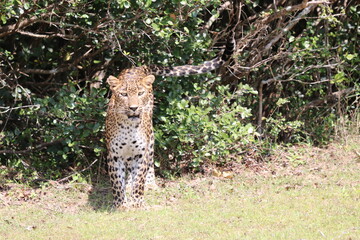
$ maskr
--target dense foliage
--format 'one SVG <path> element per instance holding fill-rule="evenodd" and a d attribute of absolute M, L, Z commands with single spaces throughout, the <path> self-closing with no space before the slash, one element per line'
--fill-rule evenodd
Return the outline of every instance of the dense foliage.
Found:
<path fill-rule="evenodd" d="M 260 157 L 272 143 L 306 141 L 317 144 L 327 143 L 334 135 L 335 127 L 340 119 L 343 124 L 359 116 L 359 38 L 360 7 L 352 1 L 315 2 L 287 1 L 273 5 L 274 1 L 244 1 L 222 2 L 218 0 L 145 1 L 131 0 L 104 1 L 100 0 L 50 1 L 31 1 L 7 0 L 0 3 L 0 162 L 4 166 L 46 178 L 57 178 L 69 172 L 80 171 L 104 163 L 105 149 L 103 136 L 106 106 L 109 95 L 106 81 L 107 75 L 119 73 L 122 69 L 135 65 L 151 64 L 170 65 L 196 64 L 213 57 L 220 51 L 230 31 L 236 31 L 237 53 L 227 67 L 219 70 L 221 77 L 216 74 L 175 78 L 157 78 L 155 85 L 156 106 L 154 120 L 156 135 L 156 165 L 162 174 L 173 173 L 182 169 L 200 169 L 205 161 L 221 164 L 244 159 L 249 151 Z"/>

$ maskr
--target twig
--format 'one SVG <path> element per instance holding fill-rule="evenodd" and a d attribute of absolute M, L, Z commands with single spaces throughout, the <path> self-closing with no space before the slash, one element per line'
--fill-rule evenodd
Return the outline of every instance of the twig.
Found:
<path fill-rule="evenodd" d="M 285 80 L 280 80 L 288 75 L 287 74 L 287 73 L 282 74 L 272 78 L 266 80 L 262 80 L 259 85 L 258 93 L 259 101 L 258 118 L 257 125 L 259 133 L 261 133 L 262 126 L 263 108 L 263 86 L 266 85 L 270 84 L 274 82 L 298 82 L 302 84 L 313 85 L 331 81 L 331 79 L 327 79 L 319 81 L 313 82 L 305 82 L 300 80 L 294 79 L 297 76 L 303 75 L 304 74 L 308 71 L 313 69 L 328 68 L 332 68 L 337 66 L 341 64 L 342 63 L 339 63 L 335 64 L 315 65 L 311 65 L 307 67 L 302 71 L 299 73 L 293 74 Z M 339 96 L 343 94 L 348 94 L 349 89 L 344 89 L 346 90 L 339 91 L 334 93 L 327 96 L 328 98 L 335 97 L 340 98 Z M 317 105 L 321 103 L 326 100 L 316 100 L 309 103 L 307 108 L 301 111 L 302 112 L 313 105 Z M 300 116 L 301 114 L 297 115 Z"/>
<path fill-rule="evenodd" d="M 36 105 L 28 105 L 16 107 L 1 107 L 0 105 L 0 109 L 7 109 L 4 111 L 0 112 L 0 114 L 6 113 L 6 112 L 18 109 L 27 108 L 37 108 L 41 106 L 38 104 L 34 104 Z"/>
<path fill-rule="evenodd" d="M 306 15 L 310 13 L 313 8 L 315 8 L 316 4 L 312 4 L 310 5 L 309 5 L 298 14 L 294 19 L 290 21 L 288 25 L 280 31 L 280 33 L 273 38 L 265 47 L 264 50 L 265 52 L 269 51 L 272 46 L 277 42 L 290 30 Z"/>
<path fill-rule="evenodd" d="M 304 0 L 303 2 L 297 5 L 284 7 L 284 8 L 279 11 L 277 11 L 273 14 L 266 18 L 262 20 L 264 24 L 269 24 L 267 23 L 271 22 L 276 19 L 280 18 L 286 15 L 291 12 L 295 12 L 303 9 L 309 6 L 323 4 L 327 4 L 331 2 L 325 0 L 317 1 L 312 1 Z M 274 3 L 274 7 L 277 8 L 276 3 Z"/>
<path fill-rule="evenodd" d="M 70 40 L 74 41 L 75 36 L 71 35 L 66 35 L 58 33 L 52 34 L 39 34 L 25 31 L 17 30 L 16 32 L 26 36 L 28 36 L 36 38 L 43 38 L 47 39 L 51 38 L 58 37 L 68 40 Z"/>
<path fill-rule="evenodd" d="M 22 20 L 21 22 L 21 18 L 14 24 L 1 27 L 0 28 L 0 38 L 4 37 L 16 31 L 16 30 L 24 28 L 33 24 L 40 21 L 40 18 L 45 17 L 47 17 L 53 14 L 53 13 L 49 10 L 55 6 L 55 4 L 51 4 L 46 8 L 46 12 L 42 14 L 39 16 L 34 16 L 28 19 Z"/>
<path fill-rule="evenodd" d="M 311 102 L 305 105 L 300 109 L 300 114 L 299 112 L 298 117 L 300 117 L 302 113 L 308 109 L 316 107 L 324 103 L 330 103 L 340 99 L 343 95 L 347 95 L 355 91 L 355 89 L 353 88 L 348 88 L 343 90 L 342 90 L 326 95 L 324 98 L 311 101 Z"/>
<path fill-rule="evenodd" d="M 230 1 L 226 1 L 225 3 L 220 6 L 216 14 L 212 15 L 210 19 L 208 21 L 204 27 L 204 30 L 208 30 L 214 22 L 220 15 L 220 13 L 226 9 L 226 8 L 230 6 L 231 2 Z"/>
<path fill-rule="evenodd" d="M 91 54 L 89 53 L 94 49 L 89 49 L 85 54 L 75 60 L 70 64 L 62 67 L 49 70 L 39 69 L 25 69 L 21 70 L 25 73 L 30 74 L 37 74 L 52 75 L 63 72 L 67 71 L 76 65 L 84 59 L 89 58 L 95 56 L 100 53 L 101 53 L 110 47 L 108 46 L 103 46 L 103 47 L 97 50 Z"/>
<path fill-rule="evenodd" d="M 50 142 L 40 144 L 34 147 L 29 147 L 28 149 L 22 150 L 0 150 L 0 154 L 21 154 L 19 155 L 25 154 L 38 150 L 45 148 L 49 146 L 61 143 L 63 140 L 64 142 L 64 138 L 63 138 Z"/>
<path fill-rule="evenodd" d="M 93 166 L 98 160 L 99 159 L 95 159 L 89 166 L 85 168 L 78 172 L 75 172 L 69 175 L 68 176 L 56 181 L 56 182 L 60 183 L 67 180 L 76 174 L 81 173 L 87 170 Z"/>

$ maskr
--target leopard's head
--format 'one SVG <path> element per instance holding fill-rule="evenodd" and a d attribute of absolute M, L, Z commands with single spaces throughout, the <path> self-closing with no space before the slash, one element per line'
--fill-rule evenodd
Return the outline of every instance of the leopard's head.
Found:
<path fill-rule="evenodd" d="M 114 107 L 116 112 L 127 116 L 130 119 L 134 120 L 139 118 L 144 111 L 151 111 L 153 106 L 153 94 L 152 85 L 155 79 L 154 75 L 149 75 L 140 67 L 135 68 L 127 69 L 120 73 L 118 77 L 110 76 L 107 80 L 108 83 L 112 92 L 112 96 Z"/>

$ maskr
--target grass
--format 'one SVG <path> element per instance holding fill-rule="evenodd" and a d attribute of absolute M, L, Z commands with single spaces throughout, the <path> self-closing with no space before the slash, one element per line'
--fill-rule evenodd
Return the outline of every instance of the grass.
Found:
<path fill-rule="evenodd" d="M 50 188 L 35 190 L 20 186 L 14 186 L 6 191 L 1 192 L 0 223 L 0 239 L 7 239 L 353 239 L 360 239 L 360 174 L 359 138 L 345 146 L 338 144 L 332 144 L 326 149 L 303 146 L 277 150 L 276 156 L 269 162 L 256 169 L 241 167 L 234 170 L 234 177 L 229 179 L 210 176 L 187 176 L 175 181 L 166 181 L 160 189 L 148 192 L 146 197 L 148 204 L 148 208 L 119 212 L 113 211 L 109 208 L 111 200 L 108 185 L 99 183 L 89 191 L 89 186 L 85 184 L 59 185 L 55 183 Z"/>

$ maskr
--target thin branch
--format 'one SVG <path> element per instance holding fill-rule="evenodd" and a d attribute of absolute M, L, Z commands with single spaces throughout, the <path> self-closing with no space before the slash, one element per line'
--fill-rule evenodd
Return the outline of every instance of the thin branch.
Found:
<path fill-rule="evenodd" d="M 336 100 L 340 100 L 341 97 L 345 95 L 349 95 L 351 93 L 355 91 L 355 88 L 346 88 L 348 89 L 341 90 L 327 95 L 321 99 L 314 100 L 305 105 L 300 109 L 300 113 L 298 115 L 298 119 L 302 114 L 303 112 L 311 108 L 317 107 L 318 106 L 324 103 L 332 103 L 336 101 Z"/>
<path fill-rule="evenodd" d="M 38 22 L 47 24 L 61 28 L 69 27 L 70 28 L 77 28 L 85 32 L 92 33 L 97 29 L 93 28 L 86 28 L 76 24 L 65 23 L 52 21 L 44 20 L 39 20 Z"/>
<path fill-rule="evenodd" d="M 292 20 L 289 23 L 286 27 L 282 29 L 278 35 L 277 35 L 265 46 L 264 51 L 267 52 L 268 52 L 273 45 L 277 42 L 290 30 L 305 16 L 310 13 L 313 8 L 315 8 L 316 4 L 312 4 L 303 9 L 301 13 L 300 13 Z"/>
<path fill-rule="evenodd" d="M 52 34 L 39 34 L 25 31 L 17 30 L 16 32 L 26 36 L 28 36 L 36 38 L 42 38 L 47 39 L 51 38 L 58 37 L 68 40 L 75 40 L 73 39 L 77 37 L 73 35 L 66 35 L 58 33 Z"/>
<path fill-rule="evenodd" d="M 0 109 L 5 109 L 4 111 L 0 112 L 0 114 L 6 113 L 6 112 L 18 109 L 29 108 L 37 108 L 41 106 L 38 104 L 34 104 L 36 105 L 28 105 L 16 107 L 1 107 L 0 105 Z"/>
<path fill-rule="evenodd" d="M 3 37 L 4 37 L 15 32 L 19 29 L 21 29 L 31 25 L 35 23 L 40 21 L 40 18 L 42 18 L 50 16 L 53 14 L 52 11 L 48 11 L 55 6 L 55 4 L 51 4 L 46 8 L 46 12 L 38 16 L 34 16 L 27 19 L 21 20 L 21 17 L 15 24 L 9 25 L 5 25 L 7 26 L 0 27 L 0 38 Z"/>
<path fill-rule="evenodd" d="M 20 155 L 29 153 L 35 151 L 40 150 L 49 146 L 61 143 L 63 140 L 64 142 L 64 138 L 60 138 L 62 139 L 55 140 L 51 142 L 43 143 L 33 147 L 29 147 L 28 149 L 22 150 L 0 150 L 0 154 L 20 154 Z"/>
<path fill-rule="evenodd" d="M 265 24 L 267 24 L 271 22 L 276 19 L 280 18 L 292 12 L 298 11 L 303 9 L 307 7 L 308 2 L 309 1 L 305 0 L 303 2 L 297 5 L 292 6 L 288 6 L 284 8 L 279 11 L 277 11 L 273 14 L 272 14 L 268 17 L 263 19 L 262 22 Z M 273 5 L 276 6 L 276 4 Z"/>
<path fill-rule="evenodd" d="M 204 27 L 204 30 L 208 30 L 215 21 L 220 15 L 220 13 L 230 6 L 231 2 L 229 1 L 227 1 L 221 5 L 217 11 L 218 12 L 210 17 L 210 18 Z"/>
<path fill-rule="evenodd" d="M 85 168 L 80 171 L 77 171 L 61 179 L 56 181 L 56 182 L 60 183 L 65 181 L 72 177 L 73 176 L 79 173 L 81 173 L 91 168 L 98 160 L 99 159 L 95 159 L 89 166 Z"/>
<path fill-rule="evenodd" d="M 49 70 L 39 69 L 23 69 L 22 72 L 29 74 L 37 74 L 52 75 L 63 72 L 67 71 L 76 65 L 84 59 L 93 57 L 111 47 L 109 46 L 104 46 L 91 54 L 90 54 L 93 49 L 89 49 L 85 54 L 75 60 L 70 64 L 62 67 Z"/>
<path fill-rule="evenodd" d="M 342 63 L 339 63 L 335 64 L 315 65 L 311 65 L 305 68 L 302 72 L 294 74 L 293 74 L 285 80 L 280 80 L 283 78 L 287 76 L 287 72 L 283 74 L 277 76 L 266 80 L 262 80 L 259 85 L 258 93 L 259 101 L 258 118 L 257 125 L 259 133 L 261 134 L 262 129 L 263 107 L 263 86 L 275 82 L 289 82 L 294 81 L 303 84 L 311 85 L 318 84 L 331 81 L 331 79 L 329 79 L 313 82 L 302 82 L 304 81 L 293 79 L 297 76 L 303 75 L 304 74 L 308 71 L 313 69 L 328 68 L 332 68 L 341 64 Z M 336 94 L 342 94 L 341 90 Z"/>

